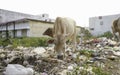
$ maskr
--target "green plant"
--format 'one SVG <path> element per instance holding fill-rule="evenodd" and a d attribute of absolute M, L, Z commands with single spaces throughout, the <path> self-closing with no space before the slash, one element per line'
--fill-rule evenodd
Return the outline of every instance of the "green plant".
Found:
<path fill-rule="evenodd" d="M 92 55 L 93 51 L 91 50 L 82 50 L 78 51 L 81 52 L 79 53 L 88 57 L 90 57 Z"/>
<path fill-rule="evenodd" d="M 19 40 L 21 46 L 30 47 L 31 46 L 32 47 L 43 46 L 47 46 L 46 41 L 50 38 L 40 37 L 41 38 L 31 37 L 30 38 L 26 37 L 28 38 L 23 38 Z"/>
<path fill-rule="evenodd" d="M 108 31 L 103 34 L 97 37 L 103 37 L 112 38 L 113 36 L 111 32 L 109 31 Z"/>
<path fill-rule="evenodd" d="M 109 73 L 105 72 L 102 68 L 98 67 L 93 67 L 92 71 L 97 75 L 109 75 Z"/>
<path fill-rule="evenodd" d="M 12 48 L 16 48 L 18 46 L 31 47 L 45 46 L 47 46 L 47 42 L 46 44 L 47 40 L 51 39 L 50 38 L 44 37 L 24 37 L 22 38 L 12 38 L 7 40 L 5 39 L 0 39 L 0 45 L 2 46 L 6 46 L 10 44 L 14 47 Z"/>
<path fill-rule="evenodd" d="M 8 39 L 4 38 L 6 39 L 1 39 L 0 42 L 0 46 L 4 46 L 3 47 L 10 45 L 8 44 L 12 44 L 12 40 L 10 39 Z"/>
<path fill-rule="evenodd" d="M 74 68 L 72 71 L 68 71 L 67 74 L 68 75 L 110 75 L 110 74 L 101 68 L 97 67 L 93 67 L 92 65 L 91 70 L 90 68 L 89 70 L 90 66 L 86 64 L 84 64 L 81 70 L 79 66 L 75 67 Z"/>

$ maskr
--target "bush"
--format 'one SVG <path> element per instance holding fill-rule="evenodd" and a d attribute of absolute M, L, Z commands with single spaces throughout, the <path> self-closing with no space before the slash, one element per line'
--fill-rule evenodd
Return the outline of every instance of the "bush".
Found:
<path fill-rule="evenodd" d="M 25 37 L 23 38 L 19 38 L 9 39 L 13 42 L 11 43 L 9 42 L 11 41 L 7 41 L 3 42 L 4 39 L 0 39 L 0 45 L 3 46 L 3 45 L 6 46 L 10 44 L 14 45 L 12 46 L 14 47 L 20 46 L 29 47 L 34 47 L 43 46 L 47 46 L 47 43 L 46 43 L 48 39 L 49 39 L 51 38 L 43 37 L 38 37 L 40 38 L 34 37 Z"/>
<path fill-rule="evenodd" d="M 103 37 L 112 38 L 113 36 L 111 32 L 109 31 L 105 32 L 103 35 L 97 36 L 99 37 Z"/>
<path fill-rule="evenodd" d="M 0 46 L 4 46 L 3 47 L 10 45 L 8 44 L 12 44 L 12 41 L 9 39 L 5 39 L 7 38 L 3 39 L 0 39 Z"/>
<path fill-rule="evenodd" d="M 91 33 L 89 32 L 90 31 L 84 28 L 81 28 L 81 32 L 83 35 L 84 40 L 87 40 L 93 37 Z M 77 37 L 79 37 L 78 35 Z M 81 36 L 81 35 L 80 34 L 80 36 Z"/>

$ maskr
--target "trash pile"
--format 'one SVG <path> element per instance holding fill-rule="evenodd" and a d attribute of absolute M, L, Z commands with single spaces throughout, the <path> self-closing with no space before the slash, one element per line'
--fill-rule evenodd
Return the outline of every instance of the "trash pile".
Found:
<path fill-rule="evenodd" d="M 101 38 L 93 39 L 85 41 L 82 41 L 82 43 L 78 43 L 77 46 L 76 52 L 73 53 L 70 46 L 67 47 L 66 51 L 66 55 L 64 60 L 57 59 L 55 54 L 54 51 L 54 47 L 55 46 L 51 45 L 48 47 L 18 47 L 13 49 L 11 46 L 8 46 L 4 48 L 0 48 L 0 75 L 120 75 L 120 44 L 110 39 L 108 39 L 104 37 Z"/>

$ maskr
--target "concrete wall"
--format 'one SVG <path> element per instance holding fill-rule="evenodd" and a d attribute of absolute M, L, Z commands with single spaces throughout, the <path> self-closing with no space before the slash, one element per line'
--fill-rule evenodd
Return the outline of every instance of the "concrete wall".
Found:
<path fill-rule="evenodd" d="M 113 31 L 111 30 L 111 26 L 113 22 L 113 21 L 119 17 L 120 17 L 120 14 L 116 14 L 118 15 L 113 15 L 103 16 L 93 17 L 89 18 L 89 29 L 91 33 L 91 34 L 95 36 L 100 35 L 108 31 Z"/>
<path fill-rule="evenodd" d="M 49 15 L 47 14 L 34 15 L 26 14 L 18 12 L 11 11 L 2 9 L 0 9 L 0 23 L 3 22 L 11 21 L 25 18 L 38 19 L 39 20 L 46 21 L 51 22 L 49 21 L 54 22 L 54 20 L 49 18 Z"/>
<path fill-rule="evenodd" d="M 24 18 L 29 18 L 34 16 L 32 15 L 30 15 L 17 12 L 10 11 L 6 10 L 0 9 L 0 23 L 3 22 L 11 21 Z"/>
<path fill-rule="evenodd" d="M 35 21 L 31 21 L 29 22 L 30 26 L 30 37 L 43 37 L 43 35 L 42 35 L 45 31 L 47 29 L 50 27 L 53 28 L 53 23 L 41 22 Z"/>

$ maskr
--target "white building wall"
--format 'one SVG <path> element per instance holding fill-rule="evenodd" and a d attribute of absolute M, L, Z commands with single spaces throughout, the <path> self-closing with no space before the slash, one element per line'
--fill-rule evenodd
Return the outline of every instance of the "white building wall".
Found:
<path fill-rule="evenodd" d="M 49 18 L 49 15 L 48 14 L 34 15 L 26 14 L 12 11 L 1 9 L 0 10 L 0 23 L 10 21 L 21 19 L 26 18 L 36 19 L 45 21 L 49 21 L 54 22 L 54 20 Z"/>
<path fill-rule="evenodd" d="M 111 30 L 111 26 L 113 22 L 113 21 L 119 17 L 120 17 L 120 14 L 116 15 L 103 16 L 93 17 L 89 18 L 89 29 L 91 33 L 91 34 L 95 36 L 100 35 L 108 31 L 113 31 Z"/>
<path fill-rule="evenodd" d="M 6 10 L 0 9 L 0 19 L 1 19 L 0 23 L 3 22 L 11 21 L 24 18 L 30 18 L 35 16 L 31 15 L 30 15 L 17 12 L 10 11 Z"/>

